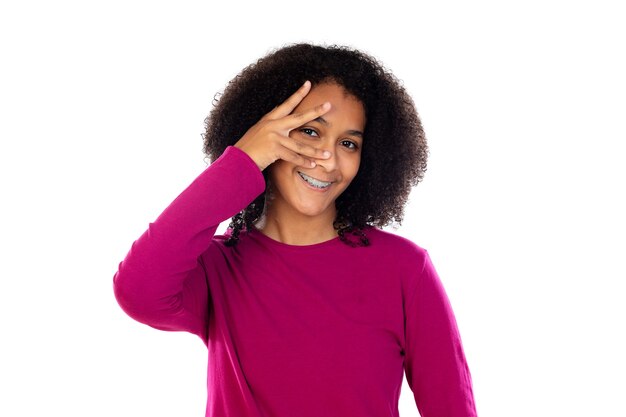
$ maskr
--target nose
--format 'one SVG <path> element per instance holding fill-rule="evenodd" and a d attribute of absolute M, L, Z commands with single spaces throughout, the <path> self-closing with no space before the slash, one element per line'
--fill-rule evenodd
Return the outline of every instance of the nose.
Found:
<path fill-rule="evenodd" d="M 326 150 L 326 151 L 330 152 L 330 157 L 323 159 L 315 159 L 316 164 L 324 168 L 327 172 L 331 172 L 337 169 L 338 162 L 336 155 L 336 150 L 331 146 L 325 144 L 319 147 L 322 151 Z"/>

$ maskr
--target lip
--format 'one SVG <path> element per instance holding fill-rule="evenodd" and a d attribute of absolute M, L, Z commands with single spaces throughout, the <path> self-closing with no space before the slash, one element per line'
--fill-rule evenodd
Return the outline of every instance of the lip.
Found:
<path fill-rule="evenodd" d="M 328 182 L 332 183 L 335 181 L 329 180 L 323 180 L 310 175 L 307 173 L 302 171 L 298 171 L 298 173 L 301 173 L 310 177 L 318 181 L 324 182 Z"/>
<path fill-rule="evenodd" d="M 322 189 L 320 188 L 315 187 L 310 184 L 305 180 L 302 177 L 298 172 L 297 175 L 297 176 L 306 187 L 314 191 L 322 193 L 327 192 L 331 187 L 333 185 L 331 181 L 331 184 L 327 187 Z"/>

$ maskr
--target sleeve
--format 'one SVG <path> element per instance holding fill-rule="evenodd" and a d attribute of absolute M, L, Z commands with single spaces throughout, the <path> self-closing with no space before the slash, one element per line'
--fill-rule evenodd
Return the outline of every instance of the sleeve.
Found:
<path fill-rule="evenodd" d="M 421 417 L 476 417 L 476 411 L 470 372 L 466 361 L 456 320 L 447 295 L 429 256 L 428 252 L 424 250 L 424 263 L 420 273 L 413 282 L 405 309 L 405 370 L 407 381 L 413 393 Z"/>
<path fill-rule="evenodd" d="M 158 329 L 172 331 L 187 331 L 197 335 L 206 343 L 210 301 L 209 288 L 201 254 L 208 248 L 219 224 L 243 209 L 263 191 L 265 186 L 263 175 L 252 159 L 238 148 L 229 146 L 221 156 L 208 167 L 180 194 L 170 204 L 133 244 L 113 277 L 114 294 L 119 305 L 133 319 Z"/>

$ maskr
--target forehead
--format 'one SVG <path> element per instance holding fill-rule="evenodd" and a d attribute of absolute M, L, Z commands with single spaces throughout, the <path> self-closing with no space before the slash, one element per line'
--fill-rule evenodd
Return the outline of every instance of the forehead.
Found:
<path fill-rule="evenodd" d="M 364 107 L 360 100 L 355 97 L 348 92 L 340 85 L 333 83 L 324 83 L 313 86 L 309 92 L 294 110 L 306 110 L 318 105 L 322 104 L 326 101 L 330 102 L 332 106 L 330 111 L 325 114 L 323 118 L 331 119 L 340 115 L 343 118 L 351 119 L 352 123 L 360 124 L 362 129 L 365 123 L 365 114 Z"/>
<path fill-rule="evenodd" d="M 325 99 L 329 101 L 333 99 L 342 101 L 347 100 L 355 101 L 359 102 L 359 100 L 348 92 L 343 86 L 335 83 L 319 83 L 321 84 L 314 85 L 309 92 L 301 102 L 300 104 L 316 100 Z"/>

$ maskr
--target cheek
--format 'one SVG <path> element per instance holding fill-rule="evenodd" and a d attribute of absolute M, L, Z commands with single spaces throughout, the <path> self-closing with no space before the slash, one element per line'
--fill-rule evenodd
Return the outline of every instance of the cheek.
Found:
<path fill-rule="evenodd" d="M 267 169 L 268 169 L 268 175 L 270 180 L 274 183 L 275 183 L 280 179 L 282 170 L 281 168 L 281 164 L 280 160 L 273 162 Z"/>
<path fill-rule="evenodd" d="M 284 160 L 279 159 L 272 164 L 268 167 L 269 171 L 269 176 L 272 181 L 277 182 L 282 180 L 292 175 L 294 170 L 296 166 L 292 163 Z"/>
<path fill-rule="evenodd" d="M 360 162 L 360 154 L 358 157 L 353 160 L 351 160 L 348 166 L 346 171 L 346 175 L 352 179 L 356 176 L 359 170 Z"/>

